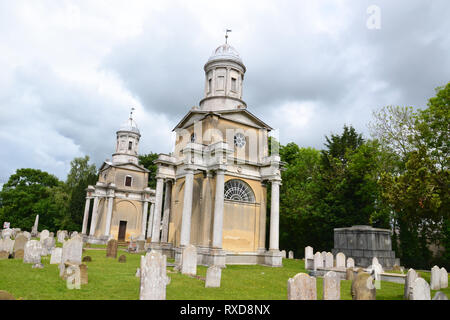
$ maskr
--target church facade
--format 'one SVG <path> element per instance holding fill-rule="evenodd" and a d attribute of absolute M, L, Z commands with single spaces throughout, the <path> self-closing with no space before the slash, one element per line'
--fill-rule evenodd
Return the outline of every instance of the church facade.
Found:
<path fill-rule="evenodd" d="M 173 130 L 177 134 L 173 153 L 159 155 L 157 161 L 156 190 L 147 188 L 149 171 L 138 164 L 137 152 L 140 135 L 139 130 L 131 117 L 117 132 L 117 145 L 112 161 L 105 161 L 99 171 L 99 180 L 96 185 L 88 187 L 82 232 L 89 243 L 104 243 L 110 238 L 127 241 L 131 238 L 147 239 L 147 250 L 157 250 L 180 263 L 182 251 L 188 245 L 196 245 L 199 264 L 224 266 L 228 264 L 260 264 L 280 267 L 282 259 L 279 249 L 279 189 L 281 180 L 279 155 L 269 155 L 268 136 L 272 128 L 249 111 L 242 97 L 244 76 L 246 69 L 238 52 L 226 42 L 215 50 L 204 66 L 205 76 L 204 98 L 183 117 Z M 267 189 L 271 187 L 270 221 L 267 221 Z M 91 223 L 88 231 L 90 203 L 93 198 Z M 266 228 L 269 224 L 269 230 L 268 249 L 266 245 Z"/>

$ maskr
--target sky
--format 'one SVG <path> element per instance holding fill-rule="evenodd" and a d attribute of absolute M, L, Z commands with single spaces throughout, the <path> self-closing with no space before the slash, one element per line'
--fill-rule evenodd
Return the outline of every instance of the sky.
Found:
<path fill-rule="evenodd" d="M 247 69 L 244 80 L 243 97 L 250 111 L 272 127 L 283 144 L 294 142 L 303 147 L 323 148 L 325 136 L 341 133 L 344 124 L 351 125 L 366 138 L 370 138 L 368 127 L 373 111 L 387 105 L 398 105 L 425 108 L 429 98 L 435 95 L 435 88 L 446 84 L 450 79 L 450 0 L 370 1 L 265 1 L 195 1 L 97 1 L 42 1 L 0 0 L 0 186 L 19 168 L 35 168 L 50 172 L 65 181 L 72 158 L 88 155 L 98 168 L 114 152 L 116 131 L 128 117 L 131 107 L 135 107 L 134 118 L 141 132 L 140 153 L 170 153 L 173 149 L 173 128 L 192 106 L 197 106 L 204 95 L 204 65 L 216 47 L 224 43 L 225 28 L 232 29 L 228 41 L 240 54 Z"/>

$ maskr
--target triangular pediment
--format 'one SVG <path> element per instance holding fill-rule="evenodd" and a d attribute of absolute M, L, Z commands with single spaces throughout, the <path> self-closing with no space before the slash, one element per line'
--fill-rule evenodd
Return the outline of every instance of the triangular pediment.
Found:
<path fill-rule="evenodd" d="M 102 165 L 99 170 L 99 172 L 101 172 L 111 167 L 113 167 L 127 169 L 135 171 L 144 172 L 149 172 L 149 170 L 144 167 L 130 162 L 131 163 L 114 163 L 105 161 Z"/>

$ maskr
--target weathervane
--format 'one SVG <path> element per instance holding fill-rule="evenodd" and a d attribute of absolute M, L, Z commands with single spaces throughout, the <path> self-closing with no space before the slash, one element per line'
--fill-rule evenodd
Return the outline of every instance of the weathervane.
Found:
<path fill-rule="evenodd" d="M 225 36 L 225 42 L 227 45 L 228 32 L 233 32 L 231 31 L 233 30 L 229 29 L 224 30 L 226 31 Z"/>
<path fill-rule="evenodd" d="M 133 107 L 131 107 L 130 118 L 131 120 L 132 118 L 133 111 L 136 109 Z"/>

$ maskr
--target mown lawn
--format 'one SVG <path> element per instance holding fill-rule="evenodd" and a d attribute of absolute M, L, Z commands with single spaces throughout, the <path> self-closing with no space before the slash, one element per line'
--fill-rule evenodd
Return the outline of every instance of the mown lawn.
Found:
<path fill-rule="evenodd" d="M 16 298 L 31 300 L 61 300 L 65 299 L 74 300 L 131 300 L 139 298 L 139 278 L 135 277 L 136 270 L 139 265 L 141 254 L 131 254 L 119 250 L 118 255 L 125 254 L 127 258 L 127 263 L 120 263 L 115 259 L 105 258 L 105 250 L 86 250 L 82 256 L 88 255 L 92 257 L 93 262 L 87 262 L 88 270 L 89 284 L 82 286 L 80 290 L 68 290 L 65 283 L 59 276 L 58 266 L 49 264 L 50 256 L 42 258 L 44 269 L 32 269 L 30 264 L 25 264 L 20 260 L 0 260 L 0 290 L 5 290 L 13 294 Z M 287 296 L 287 279 L 300 272 L 306 272 L 303 260 L 291 260 L 283 259 L 283 268 L 275 268 L 260 266 L 229 266 L 222 270 L 221 288 L 204 288 L 204 281 L 177 273 L 172 273 L 173 267 L 168 267 L 168 276 L 172 279 L 167 288 L 167 300 L 284 300 Z M 381 282 L 381 289 L 377 290 L 377 300 L 398 300 L 403 298 L 403 285 L 389 282 Z M 341 300 L 351 300 L 350 290 L 351 282 L 343 280 L 341 284 Z M 317 278 L 318 299 L 322 299 L 322 278 Z M 202 277 L 206 276 L 207 267 L 198 266 L 197 274 Z M 450 298 L 450 288 L 442 289 Z M 429 274 L 424 273 L 424 278 L 429 281 Z"/>

